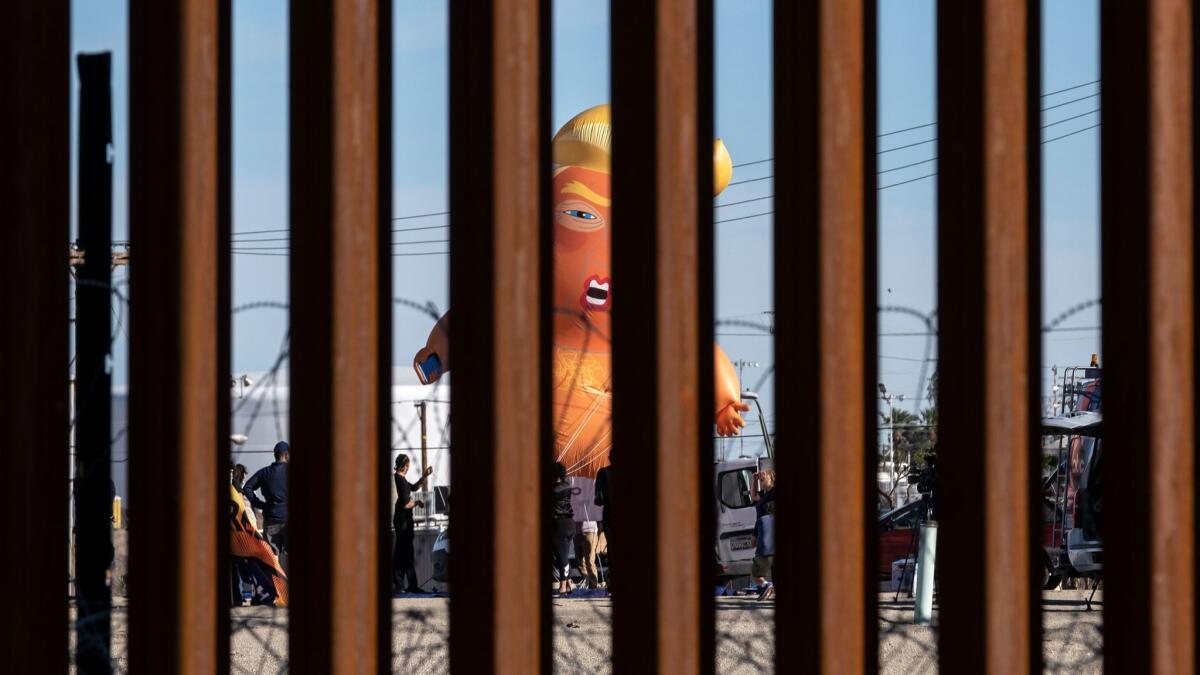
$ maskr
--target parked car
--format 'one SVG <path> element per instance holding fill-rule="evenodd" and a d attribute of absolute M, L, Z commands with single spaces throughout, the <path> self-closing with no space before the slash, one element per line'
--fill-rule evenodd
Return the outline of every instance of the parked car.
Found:
<path fill-rule="evenodd" d="M 886 511 L 878 518 L 879 534 L 879 552 L 877 572 L 881 580 L 890 578 L 892 562 L 916 556 L 914 545 L 914 528 L 920 519 L 922 504 L 919 499 Z M 1042 543 L 1043 575 L 1035 581 L 1043 588 L 1055 587 L 1066 573 L 1055 563 L 1063 546 L 1064 536 L 1057 526 L 1061 509 L 1056 508 L 1054 487 L 1060 478 L 1057 470 L 1042 478 L 1043 502 L 1041 539 Z M 943 545 L 947 545 L 944 538 L 938 542 Z"/>

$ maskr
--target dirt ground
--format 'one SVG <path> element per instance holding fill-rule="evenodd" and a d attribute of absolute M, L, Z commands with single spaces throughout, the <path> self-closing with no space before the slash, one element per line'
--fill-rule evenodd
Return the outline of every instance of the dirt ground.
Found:
<path fill-rule="evenodd" d="M 1102 637 L 1101 604 L 1086 612 L 1083 591 L 1057 591 L 1044 594 L 1044 656 L 1047 672 L 1101 673 Z M 717 603 L 718 673 L 726 674 L 772 672 L 775 644 L 773 632 L 774 603 L 740 598 L 719 598 Z M 609 599 L 566 599 L 554 601 L 554 664 L 556 673 L 611 673 L 609 661 L 611 608 Z M 442 673 L 448 671 L 448 601 L 443 598 L 394 600 L 393 671 L 408 673 Z M 880 595 L 880 669 L 886 673 L 937 673 L 937 616 L 932 626 L 912 625 L 912 602 L 903 598 L 895 603 L 890 593 Z M 279 673 L 287 671 L 287 611 L 270 608 L 246 607 L 233 610 L 231 646 L 234 673 Z M 119 599 L 113 615 L 113 652 L 117 672 L 126 672 L 126 609 Z"/>

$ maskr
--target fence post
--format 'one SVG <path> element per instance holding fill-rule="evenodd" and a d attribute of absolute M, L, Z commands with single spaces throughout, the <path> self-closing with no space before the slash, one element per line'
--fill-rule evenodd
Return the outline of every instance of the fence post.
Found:
<path fill-rule="evenodd" d="M 548 381 L 549 275 L 552 268 L 549 243 L 549 2 L 542 0 L 456 1 L 451 3 L 450 290 L 453 319 L 450 336 L 453 365 L 452 419 L 456 419 L 451 464 L 456 498 L 452 525 L 450 659 L 453 672 L 549 672 L 551 649 L 549 591 L 542 523 L 549 517 L 543 509 L 550 484 L 542 477 L 549 446 Z M 481 560 L 489 561 L 486 574 L 477 566 Z"/>
<path fill-rule="evenodd" d="M 8 134 L 6 172 L 0 187 L 11 254 L 0 269 L 0 310 L 13 321 L 0 334 L 0 376 L 18 390 L 0 406 L 0 425 L 7 437 L 0 453 L 10 477 L 3 498 L 4 512 L 16 516 L 6 521 L 6 555 L 0 557 L 0 578 L 7 580 L 7 603 L 18 613 L 0 633 L 0 659 L 11 672 L 67 673 L 69 653 L 67 599 L 69 498 L 68 411 L 69 331 L 67 244 L 69 240 L 70 166 L 69 132 L 70 34 L 69 2 L 6 3 L 0 13 L 4 34 L 2 88 L 8 100 L 0 109 L 0 125 Z"/>
<path fill-rule="evenodd" d="M 1104 118 L 1101 133 L 1101 213 L 1104 398 L 1104 475 L 1119 479 L 1105 480 L 1104 541 L 1104 667 L 1109 672 L 1195 672 L 1194 444 L 1193 205 L 1193 5 L 1185 0 L 1150 0 L 1143 3 L 1103 3 L 1101 7 L 1101 60 Z"/>
<path fill-rule="evenodd" d="M 612 273 L 618 299 L 613 306 L 613 445 L 618 451 L 612 521 L 618 523 L 613 540 L 613 668 L 618 673 L 655 668 L 659 672 L 710 672 L 714 669 L 713 620 L 712 460 L 713 456 L 712 215 L 712 3 L 706 0 L 615 0 L 611 5 L 612 75 L 612 215 Z M 650 569 L 655 583 L 648 589 L 637 570 Z"/>
<path fill-rule="evenodd" d="M 392 191 L 380 163 L 391 161 L 390 148 L 380 148 L 381 113 L 379 62 L 394 55 L 380 53 L 381 33 L 391 27 L 377 0 L 317 0 L 293 5 L 290 14 L 290 144 L 291 292 L 290 443 L 294 451 L 290 466 L 289 549 L 290 612 L 289 635 L 290 669 L 299 673 L 387 671 L 391 663 L 381 661 L 390 637 L 381 603 L 391 606 L 381 566 L 382 472 L 389 472 L 380 429 L 383 389 L 390 391 L 390 375 L 379 366 L 392 345 L 380 343 L 382 321 L 387 320 L 379 296 L 392 291 L 381 287 L 381 245 L 390 229 L 390 214 L 380 214 L 380 191 Z"/>
<path fill-rule="evenodd" d="M 776 1 L 774 11 L 774 83 L 776 378 L 785 385 L 776 389 L 778 497 L 776 638 L 791 647 L 775 651 L 778 672 L 861 672 L 873 669 L 876 658 L 874 527 L 875 503 L 873 484 L 875 471 L 876 421 L 874 392 L 874 335 L 865 331 L 874 324 L 873 199 L 873 148 L 865 141 L 873 114 L 865 103 L 874 100 L 873 64 L 866 61 L 874 46 L 867 41 L 874 20 L 861 0 L 796 3 Z"/>
<path fill-rule="evenodd" d="M 1036 211 L 1030 207 L 1032 178 L 1040 153 L 1033 141 L 1037 118 L 1031 118 L 1029 44 L 1041 38 L 1030 26 L 1040 10 L 1022 0 L 977 0 L 938 4 L 938 287 L 939 329 L 938 398 L 939 414 L 938 499 L 941 627 L 939 635 L 940 665 L 950 671 L 1017 672 L 1040 668 L 1039 601 L 1030 570 L 1036 539 L 1031 533 L 1031 466 L 1041 449 L 1031 447 L 1032 428 L 1040 422 L 1039 408 L 1031 408 L 1030 388 L 1040 386 L 1040 364 L 1033 360 L 1040 342 L 1040 319 L 1029 307 L 1038 301 L 1030 286 L 1039 264 Z"/>
<path fill-rule="evenodd" d="M 228 95 L 228 83 L 222 80 L 220 48 L 228 45 L 219 3 L 136 1 L 130 6 L 130 394 L 129 405 L 130 505 L 133 521 L 130 542 L 129 662 L 131 670 L 150 672 L 216 673 L 228 667 L 227 587 L 221 587 L 220 537 L 227 537 L 228 472 L 227 443 L 218 437 L 222 417 L 228 416 L 228 367 L 220 347 L 222 269 L 219 258 L 229 234 L 220 196 L 229 175 L 222 171 L 222 97 Z"/>

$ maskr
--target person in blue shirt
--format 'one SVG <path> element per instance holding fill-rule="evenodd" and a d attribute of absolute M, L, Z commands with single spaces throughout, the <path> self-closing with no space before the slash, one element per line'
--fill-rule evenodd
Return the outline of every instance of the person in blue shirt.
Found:
<path fill-rule="evenodd" d="M 263 513 L 263 533 L 276 550 L 282 567 L 287 570 L 288 529 L 287 524 L 289 446 L 287 442 L 281 441 L 274 446 L 274 463 L 256 472 L 242 487 L 242 492 L 254 508 L 261 509 Z M 262 492 L 262 499 L 255 493 Z"/>
<path fill-rule="evenodd" d="M 751 481 L 750 492 L 751 499 L 755 503 L 756 519 L 754 534 L 756 549 L 752 565 L 752 581 L 760 588 L 764 587 L 769 579 L 773 579 L 774 533 L 775 487 L 775 472 L 772 468 L 754 474 Z"/>

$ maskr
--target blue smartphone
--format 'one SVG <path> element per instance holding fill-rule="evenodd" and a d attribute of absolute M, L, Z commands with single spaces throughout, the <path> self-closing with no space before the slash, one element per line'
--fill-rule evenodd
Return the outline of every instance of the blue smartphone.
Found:
<path fill-rule="evenodd" d="M 423 381 L 427 384 L 440 375 L 442 371 L 442 365 L 436 353 L 428 356 L 419 366 Z"/>

